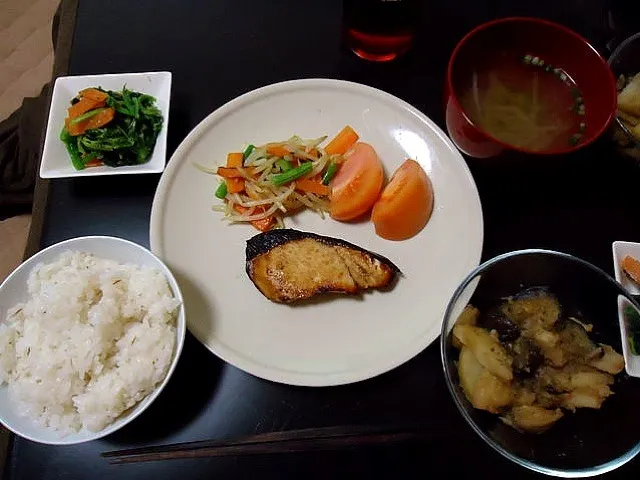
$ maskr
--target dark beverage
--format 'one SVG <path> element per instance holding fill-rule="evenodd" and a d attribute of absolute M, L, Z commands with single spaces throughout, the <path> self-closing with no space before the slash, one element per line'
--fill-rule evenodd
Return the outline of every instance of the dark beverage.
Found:
<path fill-rule="evenodd" d="M 382 62 L 391 60 L 404 53 L 411 47 L 415 34 L 416 0 L 344 0 L 344 10 L 343 25 L 345 40 L 348 46 L 360 57 L 369 60 Z"/>

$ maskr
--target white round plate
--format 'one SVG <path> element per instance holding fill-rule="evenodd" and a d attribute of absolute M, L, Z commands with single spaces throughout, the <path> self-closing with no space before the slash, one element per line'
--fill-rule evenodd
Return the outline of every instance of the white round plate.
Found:
<path fill-rule="evenodd" d="M 20 415 L 18 405 L 9 394 L 7 385 L 0 387 L 0 422 L 7 428 L 16 434 L 35 442 L 56 445 L 78 444 L 98 439 L 117 431 L 138 417 L 158 396 L 168 382 L 176 367 L 182 351 L 186 332 L 184 301 L 179 287 L 171 271 L 154 255 L 146 248 L 124 239 L 106 236 L 86 236 L 69 239 L 45 248 L 24 262 L 12 272 L 0 286 L 0 319 L 4 322 L 8 309 L 28 299 L 27 280 L 32 271 L 38 264 L 54 262 L 65 251 L 79 251 L 93 254 L 102 258 L 154 268 L 160 271 L 165 276 L 174 295 L 181 303 L 176 320 L 176 342 L 173 359 L 164 380 L 147 396 L 115 421 L 100 431 L 91 431 L 85 428 L 62 437 L 55 429 L 43 427 L 30 418 Z"/>
<path fill-rule="evenodd" d="M 475 183 L 463 159 L 446 135 L 421 112 L 390 94 L 359 84 L 327 79 L 312 79 L 285 82 L 254 90 L 226 104 L 205 118 L 179 146 L 162 176 L 153 202 L 150 233 L 152 251 L 164 260 L 176 275 L 185 299 L 188 329 L 211 351 L 234 366 L 259 377 L 287 384 L 313 386 L 339 385 L 367 379 L 387 371 L 414 357 L 438 337 L 448 300 L 462 279 L 479 264 L 483 238 L 482 210 Z M 297 307 L 274 303 L 263 297 L 245 273 L 245 241 L 259 232 L 247 225 L 229 225 L 211 206 L 220 202 L 213 194 L 220 180 L 195 168 L 194 162 L 211 167 L 224 164 L 227 153 L 250 143 L 257 144 L 286 139 L 295 134 L 308 138 L 335 134 L 347 124 L 376 149 L 388 177 L 408 156 L 417 160 L 432 180 L 435 198 L 434 212 L 428 225 L 415 237 L 399 243 L 377 237 L 371 222 L 343 223 L 307 211 L 284 221 L 288 227 L 343 239 L 391 259 L 404 273 L 392 291 L 367 293 L 360 298 L 346 297 Z"/>

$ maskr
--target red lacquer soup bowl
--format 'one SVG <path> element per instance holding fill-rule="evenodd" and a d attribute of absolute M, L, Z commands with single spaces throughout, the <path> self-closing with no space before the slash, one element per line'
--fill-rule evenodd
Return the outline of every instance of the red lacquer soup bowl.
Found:
<path fill-rule="evenodd" d="M 607 130 L 614 118 L 617 105 L 617 93 L 614 76 L 606 62 L 587 40 L 564 26 L 540 19 L 515 17 L 497 20 L 480 25 L 461 39 L 451 55 L 448 66 L 445 91 L 446 123 L 449 135 L 462 152 L 472 157 L 481 158 L 494 157 L 507 150 L 533 154 L 554 155 L 567 153 L 587 146 Z M 530 150 L 514 146 L 497 139 L 474 122 L 461 104 L 461 96 L 468 87 L 473 73 L 495 63 L 498 55 L 502 58 L 521 58 L 529 54 L 544 60 L 545 64 L 565 72 L 573 81 L 580 92 L 580 98 L 585 110 L 585 120 L 579 142 L 573 144 L 568 141 L 560 145 L 556 144 L 544 150 Z"/>

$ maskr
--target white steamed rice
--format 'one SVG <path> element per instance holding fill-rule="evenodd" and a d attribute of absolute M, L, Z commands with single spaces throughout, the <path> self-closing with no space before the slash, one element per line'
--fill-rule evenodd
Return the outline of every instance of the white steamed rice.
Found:
<path fill-rule="evenodd" d="M 5 323 L 0 325 L 0 384 L 8 383 L 10 396 L 17 402 L 21 414 L 36 419 L 42 426 L 54 428 L 64 434 L 80 430 L 83 426 L 92 431 L 101 430 L 149 394 L 165 378 L 172 359 L 176 341 L 176 316 L 179 302 L 174 296 L 164 275 L 158 270 L 99 258 L 90 254 L 69 251 L 62 254 L 55 262 L 36 266 L 28 280 L 28 301 L 10 308 Z"/>

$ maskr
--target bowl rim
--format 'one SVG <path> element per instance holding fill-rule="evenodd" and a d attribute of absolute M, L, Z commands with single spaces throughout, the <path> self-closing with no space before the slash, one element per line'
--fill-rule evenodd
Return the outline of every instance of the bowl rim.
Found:
<path fill-rule="evenodd" d="M 176 341 L 174 355 L 164 378 L 149 394 L 130 409 L 126 415 L 117 419 L 97 432 L 90 432 L 86 438 L 75 440 L 68 440 L 68 437 L 62 436 L 57 440 L 44 439 L 24 434 L 5 422 L 4 415 L 0 414 L 0 424 L 16 435 L 36 443 L 51 445 L 76 445 L 103 438 L 116 432 L 128 425 L 147 410 L 162 392 L 170 380 L 180 360 L 186 336 L 186 311 L 183 296 L 178 282 L 173 273 L 163 260 L 145 247 L 135 242 L 123 238 L 105 235 L 88 235 L 66 239 L 47 246 L 24 260 L 14 269 L 0 285 L 0 293 L 18 272 L 29 266 L 33 268 L 40 263 L 39 259 L 45 252 L 66 246 L 84 240 L 97 240 L 123 244 L 132 249 L 142 252 L 156 260 L 160 266 L 160 270 L 165 277 L 175 296 L 180 302 L 176 318 Z M 145 400 L 149 402 L 142 408 L 138 408 Z M 114 426 L 119 419 L 123 420 L 120 425 Z M 4 318 L 0 318 L 0 322 L 4 322 Z M 43 431 L 46 427 L 38 427 Z M 4 384 L 1 388 L 8 388 Z"/>
<path fill-rule="evenodd" d="M 604 58 L 587 39 L 564 25 L 541 18 L 518 16 L 512 16 L 489 21 L 476 26 L 460 39 L 449 57 L 446 76 L 446 82 L 449 98 L 459 110 L 467 122 L 486 138 L 506 150 L 541 156 L 559 155 L 574 152 L 590 145 L 607 131 L 616 116 L 617 102 L 617 91 L 615 78 L 608 63 Z M 603 70 L 608 71 L 609 81 L 609 87 L 613 95 L 614 101 L 609 111 L 607 119 L 599 129 L 585 141 L 572 146 L 550 150 L 538 151 L 517 147 L 498 139 L 476 124 L 466 113 L 460 102 L 453 86 L 453 66 L 462 48 L 475 36 L 479 33 L 499 25 L 518 22 L 549 26 L 561 31 L 565 34 L 575 38 L 582 43 L 595 54 Z"/>
<path fill-rule="evenodd" d="M 640 305 L 623 286 L 603 270 L 589 262 L 573 255 L 562 252 L 546 249 L 524 249 L 509 252 L 496 256 L 482 263 L 465 278 L 454 292 L 447 306 L 442 323 L 440 345 L 441 361 L 448 390 L 458 410 L 476 433 L 491 447 L 506 458 L 519 465 L 539 473 L 557 477 L 570 478 L 582 478 L 595 476 L 612 471 L 623 465 L 635 457 L 640 451 L 640 441 L 633 447 L 618 457 L 599 465 L 588 468 L 578 469 L 565 469 L 546 467 L 529 460 L 524 459 L 512 453 L 490 438 L 473 420 L 459 400 L 454 388 L 454 382 L 447 367 L 446 356 L 447 320 L 451 315 L 456 302 L 459 297 L 473 280 L 496 264 L 504 260 L 512 257 L 535 254 L 543 254 L 568 260 L 587 268 L 600 275 L 613 286 L 634 305 L 636 309 L 640 310 Z"/>
<path fill-rule="evenodd" d="M 640 39 L 640 31 L 626 38 L 621 42 L 618 45 L 609 56 L 607 60 L 607 63 L 614 76 L 614 80 L 617 82 L 616 72 L 613 72 L 612 64 L 626 47 L 633 42 Z M 614 115 L 614 120 L 615 122 L 629 139 L 638 147 L 640 147 L 640 140 L 636 139 L 630 132 L 628 128 L 617 115 Z"/>

